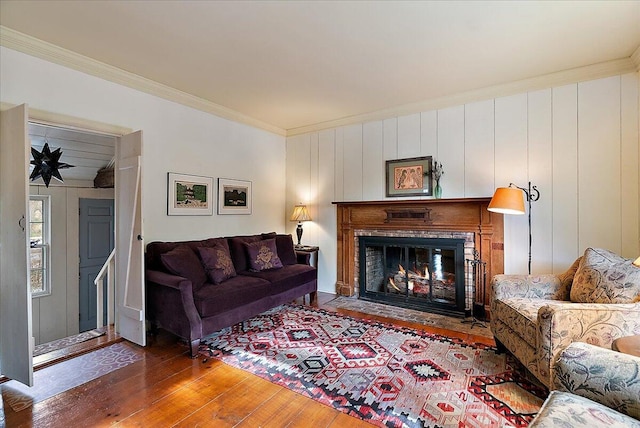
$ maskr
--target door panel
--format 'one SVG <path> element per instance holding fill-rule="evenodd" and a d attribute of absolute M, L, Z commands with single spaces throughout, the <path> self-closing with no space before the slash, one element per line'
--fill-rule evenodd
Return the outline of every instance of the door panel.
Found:
<path fill-rule="evenodd" d="M 29 386 L 33 386 L 33 362 L 32 311 L 31 292 L 28 273 L 27 255 L 29 250 L 27 229 L 29 222 L 27 205 L 30 144 L 27 131 L 28 108 L 25 104 L 0 113 L 0 296 L 0 372 L 7 377 L 17 380 Z"/>
<path fill-rule="evenodd" d="M 79 201 L 80 212 L 79 229 L 79 250 L 80 260 L 79 264 L 80 272 L 79 307 L 80 312 L 79 331 L 82 332 L 96 328 L 97 318 L 97 292 L 94 281 L 114 247 L 114 201 L 107 199 L 83 199 Z M 106 299 L 103 309 L 106 314 Z"/>
<path fill-rule="evenodd" d="M 143 346 L 146 344 L 145 325 L 145 313 L 144 264 L 143 260 L 144 248 L 142 237 L 141 169 L 142 143 L 142 132 L 140 131 L 119 138 L 116 147 L 116 256 L 116 298 L 117 304 L 116 331 L 126 339 Z"/>

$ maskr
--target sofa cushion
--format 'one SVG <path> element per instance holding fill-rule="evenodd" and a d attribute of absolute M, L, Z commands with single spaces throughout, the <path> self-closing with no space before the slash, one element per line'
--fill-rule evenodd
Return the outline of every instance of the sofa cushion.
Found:
<path fill-rule="evenodd" d="M 193 250 L 194 254 L 198 254 L 197 247 L 211 247 L 221 243 L 226 246 L 227 238 L 210 238 L 205 240 L 183 241 L 168 242 L 156 241 L 149 243 L 146 248 L 145 261 L 145 266 L 147 269 L 162 270 L 166 269 L 161 259 L 161 255 L 170 251 L 180 246 L 187 246 Z"/>
<path fill-rule="evenodd" d="M 587 248 L 581 260 L 573 281 L 570 295 L 571 301 L 582 303 L 632 303 L 640 294 L 640 269 L 632 264 L 633 260 L 624 258 L 610 251 L 602 249 Z"/>
<path fill-rule="evenodd" d="M 510 298 L 496 301 L 493 310 L 491 317 L 495 317 L 508 326 L 523 340 L 533 347 L 537 347 L 537 322 L 538 310 L 543 306 L 551 302 L 545 299 L 517 298 Z"/>
<path fill-rule="evenodd" d="M 291 289 L 306 283 L 317 279 L 317 269 L 309 265 L 299 264 L 287 265 L 280 269 L 265 270 L 257 272 L 249 271 L 242 273 L 244 275 L 262 279 L 271 282 L 270 289 L 272 294 L 277 294 Z"/>
<path fill-rule="evenodd" d="M 250 236 L 237 236 L 228 238 L 228 244 L 231 256 L 236 272 L 242 272 L 248 270 L 249 266 L 245 244 L 259 241 L 263 239 L 261 235 L 252 235 Z"/>
<path fill-rule="evenodd" d="M 251 271 L 262 271 L 272 269 L 278 269 L 283 267 L 283 264 L 278 256 L 275 239 L 268 239 L 244 244 L 247 251 L 248 260 Z"/>
<path fill-rule="evenodd" d="M 271 288 L 269 282 L 262 279 L 248 276 L 238 275 L 223 282 L 218 285 L 214 285 L 207 283 L 194 293 L 194 302 L 197 310 L 202 318 L 208 317 L 240 307 L 257 300 L 267 297 L 271 294 Z"/>
<path fill-rule="evenodd" d="M 228 279 L 236 276 L 236 272 L 232 261 L 230 255 L 228 247 L 225 245 L 219 244 L 213 247 L 199 247 L 198 251 L 204 267 L 210 282 L 218 284 Z"/>
<path fill-rule="evenodd" d="M 198 257 L 191 248 L 185 245 L 180 245 L 169 251 L 160 255 L 164 267 L 171 273 L 186 278 L 190 280 L 194 291 L 200 288 L 206 282 L 207 277 L 203 267 Z"/>

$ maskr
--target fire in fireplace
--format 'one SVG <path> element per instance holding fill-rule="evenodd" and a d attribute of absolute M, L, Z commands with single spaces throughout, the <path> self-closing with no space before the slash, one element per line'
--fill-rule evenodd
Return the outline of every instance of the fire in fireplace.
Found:
<path fill-rule="evenodd" d="M 465 317 L 465 308 L 464 239 L 448 238 L 419 238 L 368 236 L 359 236 L 359 298 L 412 309 Z"/>

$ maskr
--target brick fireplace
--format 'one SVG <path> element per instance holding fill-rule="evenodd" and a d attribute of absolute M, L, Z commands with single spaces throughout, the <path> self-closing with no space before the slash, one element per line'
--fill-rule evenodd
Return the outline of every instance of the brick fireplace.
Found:
<path fill-rule="evenodd" d="M 462 199 L 446 199 L 357 202 L 336 202 L 338 217 L 338 258 L 336 290 L 338 294 L 349 296 L 355 295 L 366 300 L 376 300 L 381 297 L 382 302 L 411 308 L 425 301 L 424 282 L 426 275 L 418 272 L 428 264 L 437 265 L 439 259 L 448 260 L 452 257 L 449 249 L 454 242 L 462 248 L 455 266 L 449 261 L 444 273 L 448 277 L 457 277 L 456 282 L 463 291 L 447 290 L 441 278 L 436 278 L 435 273 L 429 275 L 429 304 L 419 309 L 433 312 L 463 315 L 471 309 L 474 283 L 464 261 L 472 259 L 475 250 L 486 266 L 487 279 L 503 271 L 503 222 L 502 215 L 486 211 L 490 198 L 467 198 Z M 361 251 L 360 246 L 363 237 L 374 237 L 368 262 L 380 265 L 375 248 L 392 248 L 389 253 L 397 252 L 398 245 L 404 250 L 407 267 L 400 266 L 399 270 L 408 272 L 392 273 L 383 280 L 376 278 L 361 285 L 361 265 L 368 263 L 366 253 Z M 476 289 L 476 304 L 488 308 L 489 290 Z M 379 244 L 386 238 L 411 243 L 417 250 L 398 244 L 393 244 L 389 247 Z M 429 254 L 429 261 L 416 262 L 416 254 L 422 254 L 422 260 Z M 462 292 L 463 296 L 454 302 L 449 302 L 454 294 Z M 411 287 L 411 294 L 401 287 Z M 410 295 L 417 296 L 417 299 L 406 298 Z M 374 275 L 380 266 L 374 266 Z"/>

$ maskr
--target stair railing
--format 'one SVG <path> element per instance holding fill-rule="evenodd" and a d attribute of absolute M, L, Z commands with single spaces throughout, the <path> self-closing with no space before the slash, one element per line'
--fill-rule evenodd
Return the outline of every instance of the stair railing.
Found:
<path fill-rule="evenodd" d="M 115 273 L 115 247 L 105 262 L 94 281 L 96 288 L 97 311 L 96 314 L 96 328 L 102 328 L 104 325 L 104 298 L 104 285 L 106 279 L 107 289 L 106 295 L 107 303 L 107 325 L 110 325 L 114 323 L 114 309 Z"/>

